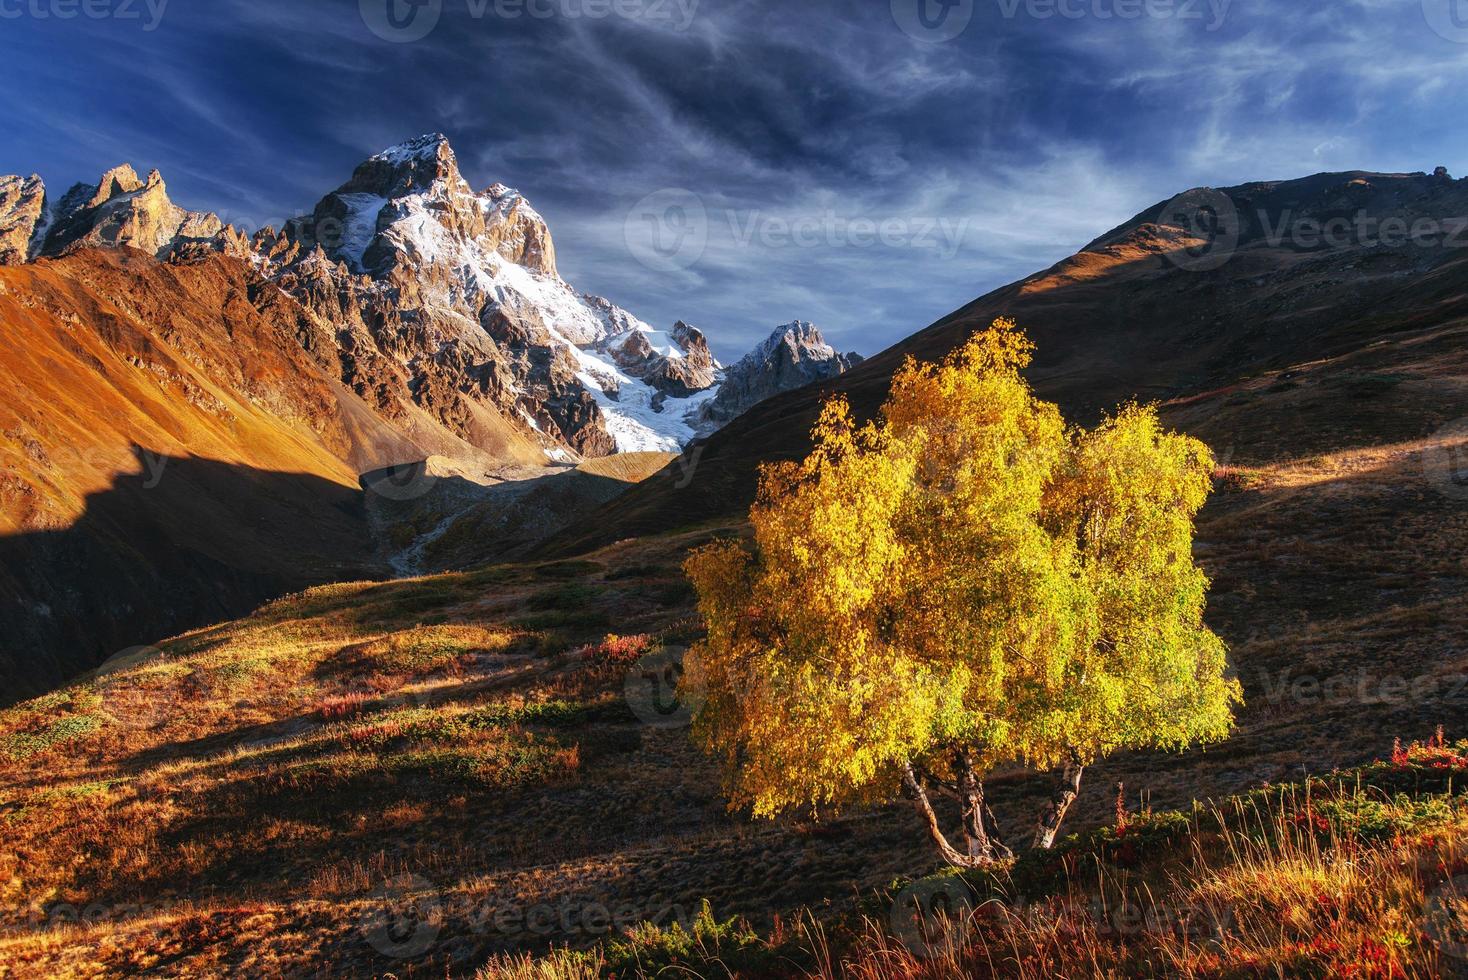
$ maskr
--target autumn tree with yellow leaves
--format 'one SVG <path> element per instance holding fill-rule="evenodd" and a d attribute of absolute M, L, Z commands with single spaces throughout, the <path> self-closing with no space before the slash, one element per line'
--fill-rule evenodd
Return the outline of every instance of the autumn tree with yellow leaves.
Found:
<path fill-rule="evenodd" d="M 1225 645 L 1202 623 L 1208 581 L 1191 559 L 1194 518 L 1210 491 L 1213 460 L 1202 442 L 1162 430 L 1154 410 L 1129 404 L 1092 431 L 1067 427 L 1056 406 L 1037 399 L 1021 375 L 1033 347 L 1012 321 L 1000 320 L 937 365 L 907 361 L 897 374 L 879 420 L 858 426 L 843 400 L 828 402 L 813 431 L 814 449 L 803 462 L 765 465 L 752 515 L 754 546 L 722 541 L 697 550 L 686 563 L 709 634 L 687 656 L 684 681 L 701 696 L 694 736 L 725 765 L 731 804 L 767 817 L 802 806 L 828 809 L 907 796 L 916 802 L 944 859 L 957 866 L 982 866 L 1009 854 L 985 798 L 984 777 L 1000 766 L 1055 770 L 1058 784 L 1031 832 L 1033 847 L 1050 848 L 1089 764 L 1122 748 L 1176 748 L 1226 737 L 1241 690 L 1225 673 Z M 933 800 L 940 795 L 957 801 L 964 846 L 951 844 Z"/>

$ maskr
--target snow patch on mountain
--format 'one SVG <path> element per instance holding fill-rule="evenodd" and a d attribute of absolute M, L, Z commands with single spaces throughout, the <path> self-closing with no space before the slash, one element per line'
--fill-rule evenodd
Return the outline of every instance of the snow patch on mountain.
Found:
<path fill-rule="evenodd" d="M 340 194 L 342 202 L 347 206 L 347 213 L 343 221 L 341 251 L 355 272 L 364 272 L 363 256 L 377 234 L 377 222 L 380 212 L 388 203 L 386 198 L 371 193 Z"/>
<path fill-rule="evenodd" d="M 343 250 L 361 266 L 362 257 L 375 241 L 404 253 L 416 265 L 430 265 L 453 271 L 437 295 L 427 295 L 447 307 L 486 301 L 539 319 L 554 340 L 565 346 L 580 366 L 576 376 L 596 400 L 619 452 L 661 451 L 677 452 L 696 436 L 688 417 L 705 399 L 672 398 L 622 369 L 605 351 L 621 349 L 639 333 L 657 355 L 681 359 L 683 352 L 669 333 L 654 328 L 613 304 L 597 310 L 559 277 L 541 274 L 509 261 L 483 241 L 459 239 L 437 219 L 435 205 L 454 191 L 441 179 L 418 193 L 389 202 L 370 194 L 340 195 L 350 210 Z M 524 198 L 498 184 L 479 199 L 487 215 L 502 213 L 508 200 Z M 379 232 L 375 231 L 382 208 L 390 206 L 394 215 Z M 379 157 L 389 160 L 404 158 L 414 151 L 397 149 Z"/>
<path fill-rule="evenodd" d="M 388 148 L 374 155 L 369 159 L 396 165 L 413 161 L 432 159 L 437 153 L 440 147 L 448 142 L 446 137 L 440 133 L 424 135 Z"/>

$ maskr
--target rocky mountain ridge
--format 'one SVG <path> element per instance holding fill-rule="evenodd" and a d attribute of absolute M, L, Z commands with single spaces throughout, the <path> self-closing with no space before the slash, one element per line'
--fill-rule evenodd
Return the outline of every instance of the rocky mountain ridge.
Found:
<path fill-rule="evenodd" d="M 578 293 L 558 275 L 554 242 L 544 219 L 520 193 L 498 182 L 478 193 L 466 182 L 447 138 L 432 133 L 373 155 L 307 213 L 249 235 L 211 215 L 174 206 L 157 170 L 143 180 L 126 164 L 110 171 L 95 185 L 76 185 L 52 205 L 39 178 L 0 177 L 0 265 L 62 255 L 81 247 L 129 245 L 167 261 L 194 261 L 213 252 L 241 258 L 326 324 L 328 339 L 313 352 L 333 367 L 342 382 L 388 420 L 403 421 L 413 408 L 426 412 L 454 437 L 502 458 L 511 442 L 522 438 L 538 447 L 544 464 L 637 451 L 676 451 L 771 394 L 846 371 L 855 360 L 835 353 L 808 323 L 777 329 L 759 350 L 786 350 L 792 357 L 743 359 L 727 380 L 702 331 L 682 321 L 661 332 L 605 298 Z"/>

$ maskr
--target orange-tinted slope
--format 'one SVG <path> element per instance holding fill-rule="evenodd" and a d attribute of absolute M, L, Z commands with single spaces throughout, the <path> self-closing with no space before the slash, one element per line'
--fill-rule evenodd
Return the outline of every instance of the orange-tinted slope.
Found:
<path fill-rule="evenodd" d="M 411 457 L 411 444 L 378 420 L 348 433 L 342 417 L 374 419 L 369 413 L 342 411 L 354 399 L 310 355 L 322 325 L 235 260 L 218 258 L 191 266 L 166 266 L 130 249 L 84 252 L 56 261 L 0 270 L 0 365 L 9 389 L 0 404 L 0 702 L 43 689 L 122 650 L 154 641 L 182 627 L 243 612 L 265 597 L 314 582 L 371 574 L 377 569 L 353 460 L 366 441 L 385 451 L 397 440 Z"/>

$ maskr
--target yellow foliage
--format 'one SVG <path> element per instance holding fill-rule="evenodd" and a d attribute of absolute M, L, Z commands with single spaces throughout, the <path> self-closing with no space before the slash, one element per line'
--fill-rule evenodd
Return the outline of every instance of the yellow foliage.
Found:
<path fill-rule="evenodd" d="M 937 365 L 908 361 L 897 373 L 880 419 L 857 426 L 843 400 L 827 403 L 813 431 L 814 451 L 802 462 L 765 466 L 752 516 L 754 547 L 719 542 L 696 551 L 686 563 L 709 634 L 687 657 L 685 681 L 705 698 L 694 733 L 727 767 L 732 802 L 765 816 L 802 805 L 828 806 L 893 796 L 907 762 L 949 774 L 953 751 L 963 750 L 982 770 L 1011 761 L 1046 767 L 1068 758 L 1085 763 L 1122 747 L 1175 747 L 1226 735 L 1239 686 L 1224 677 L 1225 648 L 1202 622 L 1207 580 L 1191 561 L 1192 520 L 1208 494 L 1213 460 L 1201 442 L 1162 430 L 1152 409 L 1128 405 L 1092 432 L 1067 428 L 1057 408 L 1036 398 L 1021 375 L 1033 347 L 1012 321 L 1000 320 Z"/>

